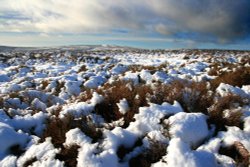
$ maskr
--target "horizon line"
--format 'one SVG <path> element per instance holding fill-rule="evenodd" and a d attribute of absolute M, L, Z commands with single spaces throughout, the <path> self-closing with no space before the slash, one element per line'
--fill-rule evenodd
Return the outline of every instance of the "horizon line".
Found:
<path fill-rule="evenodd" d="M 80 47 L 87 46 L 91 47 L 96 46 L 101 46 L 106 47 L 104 46 L 115 47 L 121 47 L 121 49 L 124 48 L 136 49 L 143 50 L 164 50 L 168 51 L 175 50 L 207 50 L 230 51 L 250 51 L 250 49 L 238 49 L 216 48 L 181 48 L 172 48 L 174 49 L 168 48 L 156 48 L 152 49 L 143 47 L 138 47 L 127 45 L 123 45 L 105 44 L 70 44 L 68 45 L 58 45 L 48 46 L 50 45 L 44 46 L 31 46 L 33 45 L 27 46 L 9 45 L 0 45 L 0 47 L 13 48 L 39 48 L 37 49 L 42 48 L 40 49 L 45 48 L 43 49 L 50 48 L 55 48 L 72 47 Z M 1 48 L 0 50 L 1 52 Z"/>

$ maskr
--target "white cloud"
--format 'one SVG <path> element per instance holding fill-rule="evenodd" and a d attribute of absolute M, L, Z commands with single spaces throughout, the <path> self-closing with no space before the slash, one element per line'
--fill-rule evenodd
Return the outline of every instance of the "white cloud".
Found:
<path fill-rule="evenodd" d="M 102 30 L 110 30 L 112 27 L 117 28 L 137 28 L 140 26 L 131 14 L 135 14 L 135 10 L 129 6 L 122 0 L 118 0 L 114 1 L 110 0 L 103 1 L 99 0 L 71 0 L 70 2 L 66 1 L 52 0 L 20 0 L 10 1 L 5 0 L 5 7 L 7 3 L 9 7 L 9 11 L 17 12 L 26 17 L 30 19 L 26 20 L 16 20 L 12 22 L 8 22 L 6 19 L 4 26 L 0 27 L 0 31 L 15 31 L 18 29 L 21 31 L 30 31 L 30 29 L 37 32 L 68 32 L 72 33 L 87 32 L 94 32 Z"/>

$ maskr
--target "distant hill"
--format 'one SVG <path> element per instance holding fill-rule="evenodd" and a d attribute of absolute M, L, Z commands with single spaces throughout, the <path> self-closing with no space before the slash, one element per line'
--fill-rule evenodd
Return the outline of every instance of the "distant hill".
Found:
<path fill-rule="evenodd" d="M 43 47 L 23 47 L 5 46 L 0 46 L 0 51 L 4 52 L 5 51 L 25 51 L 42 50 L 78 50 L 95 51 L 113 50 L 122 50 L 126 51 L 141 50 L 137 48 L 123 46 L 109 45 L 70 45 L 68 46 L 61 46 Z"/>
<path fill-rule="evenodd" d="M 249 52 L 249 50 L 234 50 L 214 49 L 152 49 L 154 50 L 148 49 L 144 49 L 131 47 L 127 46 L 109 45 L 66 45 L 65 46 L 61 46 L 41 47 L 26 47 L 6 46 L 0 46 L 0 52 L 23 51 L 44 51 L 42 50 L 49 51 L 61 50 L 64 51 L 91 51 L 95 52 L 104 51 L 140 51 L 138 52 L 145 51 L 155 51 L 174 52 L 190 53 L 195 52 L 207 52 L 211 53 L 220 52 L 245 52 L 245 51 Z"/>

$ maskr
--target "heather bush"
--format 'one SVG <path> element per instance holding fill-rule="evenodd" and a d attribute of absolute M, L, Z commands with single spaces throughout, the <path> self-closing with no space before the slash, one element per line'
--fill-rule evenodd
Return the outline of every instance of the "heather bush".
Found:
<path fill-rule="evenodd" d="M 46 88 L 49 84 L 50 83 L 49 80 L 42 80 L 41 85 L 41 89 L 43 90 L 47 89 Z"/>
<path fill-rule="evenodd" d="M 60 151 L 56 156 L 55 158 L 61 161 L 64 161 L 65 165 L 65 166 L 70 167 L 76 167 L 77 165 L 78 149 L 81 148 L 77 145 L 72 145 L 70 146 L 65 146 L 65 147 L 63 146 Z"/>
<path fill-rule="evenodd" d="M 23 166 L 23 167 L 27 167 L 31 165 L 38 160 L 37 159 L 36 157 L 33 157 L 31 158 L 24 163 Z"/>
<path fill-rule="evenodd" d="M 240 106 L 244 105 L 244 100 L 239 96 L 231 94 L 228 95 L 223 97 L 221 97 L 209 108 L 208 113 L 209 117 L 208 122 L 216 125 L 216 133 L 221 130 L 226 130 L 225 126 L 235 126 L 243 128 L 242 127 L 242 121 L 241 116 L 242 118 L 242 114 L 241 110 L 237 110 L 237 107 Z M 225 115 L 225 111 L 227 111 L 227 115 Z"/>
<path fill-rule="evenodd" d="M 42 141 L 44 141 L 46 137 L 51 137 L 52 139 L 52 143 L 53 143 L 55 147 L 63 147 L 63 143 L 65 142 L 66 137 L 65 135 L 70 129 L 79 128 L 83 133 L 91 138 L 92 138 L 92 142 L 95 142 L 102 137 L 102 133 L 101 130 L 96 127 L 89 118 L 85 117 L 77 118 L 77 119 L 70 115 L 68 115 L 63 118 L 53 117 L 48 121 L 47 126 L 42 137 Z"/>
<path fill-rule="evenodd" d="M 108 83 L 104 85 L 102 89 L 96 90 L 99 94 L 103 95 L 104 99 L 105 100 L 101 103 L 97 104 L 95 107 L 95 113 L 96 113 L 102 116 L 105 120 L 105 121 L 110 122 L 115 121 L 123 117 L 125 122 L 124 127 L 128 126 L 129 122 L 133 121 L 133 118 L 134 114 L 138 113 L 138 109 L 143 106 L 147 106 L 147 97 L 148 95 L 153 93 L 149 86 L 145 85 L 146 84 L 133 85 L 132 82 L 128 81 L 117 81 L 111 84 Z M 124 98 L 127 100 L 130 110 L 125 113 L 127 114 L 121 114 L 117 105 L 121 99 L 125 99 Z"/>
<path fill-rule="evenodd" d="M 250 163 L 249 160 L 250 156 L 249 152 L 240 141 L 235 141 L 233 145 L 226 147 L 220 147 L 219 150 L 219 154 L 225 155 L 231 157 L 235 162 L 236 166 L 243 167 L 248 167 Z"/>
<path fill-rule="evenodd" d="M 57 86 L 56 87 L 54 93 L 54 95 L 58 96 L 60 93 L 62 88 L 64 87 L 65 83 L 65 82 L 60 81 L 56 81 Z"/>
<path fill-rule="evenodd" d="M 190 82 L 183 80 L 176 80 L 167 85 L 163 84 L 159 84 L 155 86 L 154 93 L 150 100 L 151 102 L 159 104 L 166 102 L 172 103 L 175 101 L 179 101 L 186 112 L 201 112 L 206 114 L 207 112 L 207 108 L 212 104 L 213 100 L 213 93 L 208 89 L 207 84 L 206 82 Z"/>
<path fill-rule="evenodd" d="M 241 87 L 244 85 L 250 85 L 250 67 L 238 67 L 240 68 L 236 68 L 234 71 L 230 72 L 225 72 L 220 75 L 216 78 L 210 81 L 211 85 L 211 89 L 214 90 L 221 84 L 219 83 L 231 84 L 229 85 Z"/>
<path fill-rule="evenodd" d="M 138 147 L 142 146 L 143 142 L 142 144 L 142 140 L 140 137 L 134 144 L 131 148 L 128 148 L 123 145 L 121 145 L 119 146 L 117 151 L 116 153 L 120 160 L 121 162 L 125 156 L 131 152 L 137 147 Z"/>
<path fill-rule="evenodd" d="M 129 162 L 130 167 L 150 167 L 152 163 L 158 162 L 162 157 L 162 156 L 166 155 L 166 151 L 167 145 L 158 141 L 151 141 L 150 145 L 151 146 L 142 153 L 131 159 Z"/>
<path fill-rule="evenodd" d="M 81 65 L 81 66 L 77 72 L 78 72 L 78 73 L 87 71 L 86 65 Z"/>

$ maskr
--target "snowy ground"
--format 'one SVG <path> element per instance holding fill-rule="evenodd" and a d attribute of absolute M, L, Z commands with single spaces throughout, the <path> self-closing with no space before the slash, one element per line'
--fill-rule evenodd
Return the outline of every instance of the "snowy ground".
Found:
<path fill-rule="evenodd" d="M 191 166 L 208 167 L 218 166 L 222 167 L 249 166 L 250 138 L 250 52 L 239 51 L 191 50 L 169 51 L 150 51 L 126 48 L 103 46 L 90 47 L 86 47 L 29 49 L 12 48 L 0 50 L 0 167 L 44 166 L 115 167 L 138 166 L 149 166 L 158 167 L 162 166 L 177 167 Z"/>

